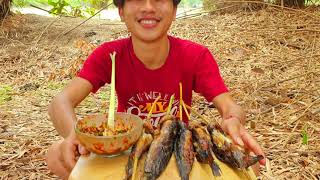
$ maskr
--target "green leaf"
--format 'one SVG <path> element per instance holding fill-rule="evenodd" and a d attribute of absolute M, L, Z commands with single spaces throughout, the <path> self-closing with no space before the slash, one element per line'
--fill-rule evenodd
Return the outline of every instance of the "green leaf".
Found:
<path fill-rule="evenodd" d="M 18 7 L 23 7 L 27 5 L 27 1 L 25 0 L 13 0 L 13 4 Z"/>
<path fill-rule="evenodd" d="M 70 4 L 65 1 L 63 1 L 63 6 L 69 6 Z"/>
<path fill-rule="evenodd" d="M 12 99 L 11 95 L 13 90 L 11 86 L 5 85 L 4 86 L 0 86 L 0 104 L 1 104 L 8 101 L 12 100 Z"/>
<path fill-rule="evenodd" d="M 308 138 L 307 127 L 306 125 L 302 131 L 301 136 L 302 134 L 302 144 L 304 145 L 308 145 Z"/>
<path fill-rule="evenodd" d="M 52 6 L 56 6 L 57 2 L 55 2 L 52 0 L 48 0 L 48 4 Z"/>

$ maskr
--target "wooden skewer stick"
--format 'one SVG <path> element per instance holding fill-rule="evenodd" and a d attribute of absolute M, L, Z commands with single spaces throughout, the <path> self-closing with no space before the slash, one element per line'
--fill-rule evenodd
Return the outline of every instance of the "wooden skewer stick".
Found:
<path fill-rule="evenodd" d="M 136 175 L 138 160 L 138 156 L 139 155 L 135 154 L 134 159 L 133 172 L 132 176 L 132 180 L 135 180 L 136 179 Z M 154 108 L 155 108 L 156 104 L 161 97 L 162 96 L 158 96 L 152 104 L 152 105 L 147 116 L 147 119 L 145 120 L 149 120 L 150 119 Z M 142 138 L 143 144 L 145 141 L 145 131 L 143 128 Z M 139 141 L 138 142 L 139 144 Z"/>
<path fill-rule="evenodd" d="M 157 102 L 161 97 L 162 96 L 158 96 L 153 103 L 149 112 L 147 116 L 147 120 L 149 120 L 151 117 L 153 110 L 154 109 Z"/>
<path fill-rule="evenodd" d="M 186 108 L 190 110 L 191 112 L 195 114 L 200 118 L 207 123 L 210 123 L 210 121 L 208 120 L 203 116 L 196 111 L 186 104 L 185 103 Z M 216 119 L 214 119 L 217 124 L 220 125 L 220 121 L 219 123 Z"/>
<path fill-rule="evenodd" d="M 138 157 L 136 155 L 134 158 L 134 164 L 133 169 L 132 180 L 135 180 L 136 178 L 135 179 L 136 175 L 138 161 Z"/>
<path fill-rule="evenodd" d="M 182 88 L 182 84 L 181 82 L 179 83 L 180 89 L 180 104 L 179 108 L 180 114 L 180 118 L 181 122 L 183 118 L 182 116 L 183 112 L 182 114 L 182 106 L 187 116 L 188 120 L 190 120 L 190 116 L 185 106 L 185 104 L 183 100 Z"/>
<path fill-rule="evenodd" d="M 169 104 L 168 107 L 166 114 L 168 116 L 170 113 L 174 99 L 174 93 L 170 98 Z"/>
<path fill-rule="evenodd" d="M 183 108 L 187 116 L 188 120 L 190 120 L 190 116 L 187 110 L 186 105 L 183 100 L 182 102 Z"/>
<path fill-rule="evenodd" d="M 139 153 L 135 152 L 134 159 L 133 171 L 132 178 L 130 179 L 135 180 L 136 178 L 136 174 L 137 170 L 138 160 L 141 155 L 140 151 Z M 142 147 L 143 146 L 144 146 L 146 139 L 146 135 L 144 132 L 142 135 L 142 143 L 138 140 L 137 144 L 136 146 L 136 151 L 139 151 L 139 149 L 137 149 L 137 148 L 141 147 L 138 145 L 140 145 L 139 143 L 143 144 L 140 146 Z"/>

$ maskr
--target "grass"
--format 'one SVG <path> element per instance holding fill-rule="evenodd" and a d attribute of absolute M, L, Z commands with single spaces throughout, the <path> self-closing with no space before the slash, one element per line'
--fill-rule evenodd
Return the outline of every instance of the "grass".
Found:
<path fill-rule="evenodd" d="M 11 86 L 7 85 L 0 85 L 0 104 L 2 104 L 6 102 L 11 100 L 12 99 L 12 95 L 11 97 L 13 90 L 13 88 Z"/>
<path fill-rule="evenodd" d="M 302 144 L 304 145 L 308 145 L 308 137 L 307 128 L 307 124 L 306 124 L 303 129 L 301 133 L 302 137 Z"/>
<path fill-rule="evenodd" d="M 59 81 L 60 82 L 53 81 L 49 81 L 46 87 L 50 90 L 61 90 L 65 87 L 66 83 L 67 82 Z"/>

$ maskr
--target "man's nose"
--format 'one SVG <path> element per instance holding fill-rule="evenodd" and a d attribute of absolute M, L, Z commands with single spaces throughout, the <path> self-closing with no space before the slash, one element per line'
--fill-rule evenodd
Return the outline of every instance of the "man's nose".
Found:
<path fill-rule="evenodd" d="M 152 0 L 144 0 L 143 7 L 142 9 L 144 10 L 142 11 L 151 12 L 155 10 L 155 6 L 154 2 L 156 1 Z"/>

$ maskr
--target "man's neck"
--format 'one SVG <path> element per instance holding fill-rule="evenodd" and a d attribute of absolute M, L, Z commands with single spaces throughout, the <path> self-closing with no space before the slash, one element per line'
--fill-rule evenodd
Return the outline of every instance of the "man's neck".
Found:
<path fill-rule="evenodd" d="M 133 49 L 135 54 L 138 58 L 145 66 L 146 68 L 151 69 L 157 69 L 161 67 L 166 61 L 167 57 L 169 53 L 169 40 L 167 36 L 164 36 L 164 37 L 160 39 L 153 42 L 145 42 L 138 39 L 134 37 L 132 37 Z"/>

